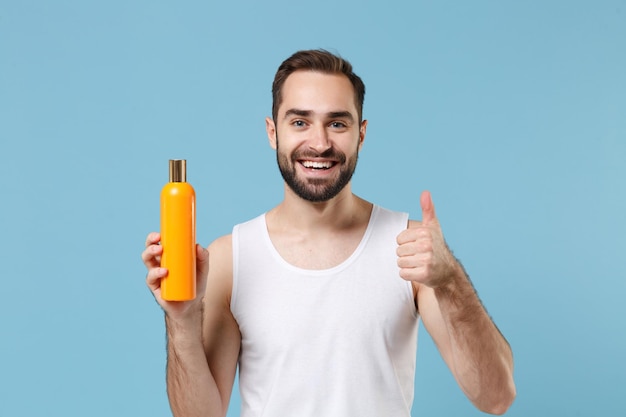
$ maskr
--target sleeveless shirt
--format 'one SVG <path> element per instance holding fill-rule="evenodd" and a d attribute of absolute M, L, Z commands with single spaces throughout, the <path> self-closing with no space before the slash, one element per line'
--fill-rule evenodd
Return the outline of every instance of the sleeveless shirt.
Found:
<path fill-rule="evenodd" d="M 233 283 L 231 310 L 239 326 L 242 339 L 239 361 L 239 385 L 241 397 L 241 417 L 392 417 L 409 416 L 413 400 L 418 320 L 411 284 L 399 277 L 396 252 L 396 236 L 407 227 L 408 214 L 390 211 L 374 205 L 367 228 L 359 245 L 349 258 L 333 268 L 322 270 L 305 270 L 287 263 L 274 248 L 268 233 L 264 215 L 234 227 L 232 236 L 233 248 Z"/>

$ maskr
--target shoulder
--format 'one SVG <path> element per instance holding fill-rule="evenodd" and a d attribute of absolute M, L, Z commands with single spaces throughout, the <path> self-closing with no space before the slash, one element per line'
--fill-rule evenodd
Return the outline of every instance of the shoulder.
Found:
<path fill-rule="evenodd" d="M 210 252 L 213 251 L 220 252 L 224 251 L 228 251 L 232 252 L 232 234 L 228 234 L 220 237 L 216 239 L 209 245 L 208 249 Z"/>
<path fill-rule="evenodd" d="M 214 240 L 208 247 L 209 257 L 209 269 L 207 283 L 207 288 L 205 298 L 213 298 L 217 295 L 222 301 L 226 301 L 229 305 L 232 288 L 232 235 L 224 235 Z"/>
<path fill-rule="evenodd" d="M 378 204 L 372 203 L 371 208 L 371 219 L 377 223 L 387 224 L 389 227 L 398 228 L 401 230 L 407 228 L 409 219 L 408 212 L 393 210 Z"/>
<path fill-rule="evenodd" d="M 232 235 L 228 234 L 220 237 L 214 240 L 208 247 L 209 255 L 209 264 L 211 269 L 208 274 L 218 271 L 213 271 L 213 268 L 218 268 L 232 271 Z"/>

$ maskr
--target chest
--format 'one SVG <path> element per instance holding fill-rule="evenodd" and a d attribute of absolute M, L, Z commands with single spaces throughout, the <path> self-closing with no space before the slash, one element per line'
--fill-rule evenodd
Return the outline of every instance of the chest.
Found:
<path fill-rule="evenodd" d="M 347 260 L 357 249 L 365 232 L 365 228 L 361 228 L 353 231 L 336 233 L 323 235 L 319 234 L 279 234 L 281 233 L 270 234 L 270 239 L 275 249 L 282 258 L 288 263 L 298 268 L 310 270 L 316 270 L 329 269 L 341 264 Z"/>
<path fill-rule="evenodd" d="M 416 319 L 414 304 L 409 284 L 398 276 L 396 266 L 384 258 L 371 256 L 358 256 L 349 267 L 327 272 L 297 274 L 292 271 L 286 271 L 281 267 L 251 270 L 247 277 L 242 275 L 238 293 L 239 301 L 235 316 L 241 330 L 243 351 L 250 355 L 267 358 L 291 357 L 302 354 L 301 359 L 317 357 L 319 361 L 336 353 L 339 345 L 347 355 L 357 349 L 376 346 L 381 349 L 395 344 L 395 340 L 402 335 L 410 334 Z"/>

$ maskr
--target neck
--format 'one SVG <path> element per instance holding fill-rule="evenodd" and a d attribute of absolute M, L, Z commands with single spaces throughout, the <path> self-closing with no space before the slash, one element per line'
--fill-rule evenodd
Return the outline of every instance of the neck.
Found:
<path fill-rule="evenodd" d="M 281 228 L 289 228 L 304 231 L 322 231 L 330 229 L 336 230 L 352 227 L 356 224 L 369 220 L 372 205 L 352 193 L 349 183 L 338 195 L 328 201 L 320 202 L 311 202 L 303 199 L 294 193 L 289 187 L 285 185 L 285 198 L 278 206 L 271 210 L 268 214 L 272 222 Z"/>

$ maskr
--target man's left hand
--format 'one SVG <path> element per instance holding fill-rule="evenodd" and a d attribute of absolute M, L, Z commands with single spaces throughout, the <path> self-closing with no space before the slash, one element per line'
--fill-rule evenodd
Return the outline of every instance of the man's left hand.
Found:
<path fill-rule="evenodd" d="M 403 279 L 416 282 L 434 288 L 448 284 L 453 278 L 458 267 L 458 263 L 446 245 L 440 225 L 436 215 L 430 192 L 425 190 L 421 195 L 420 201 L 422 213 L 422 222 L 410 221 L 408 228 L 400 233 L 397 238 L 398 247 L 397 251 L 398 259 L 397 263 L 400 268 L 400 275 Z"/>

